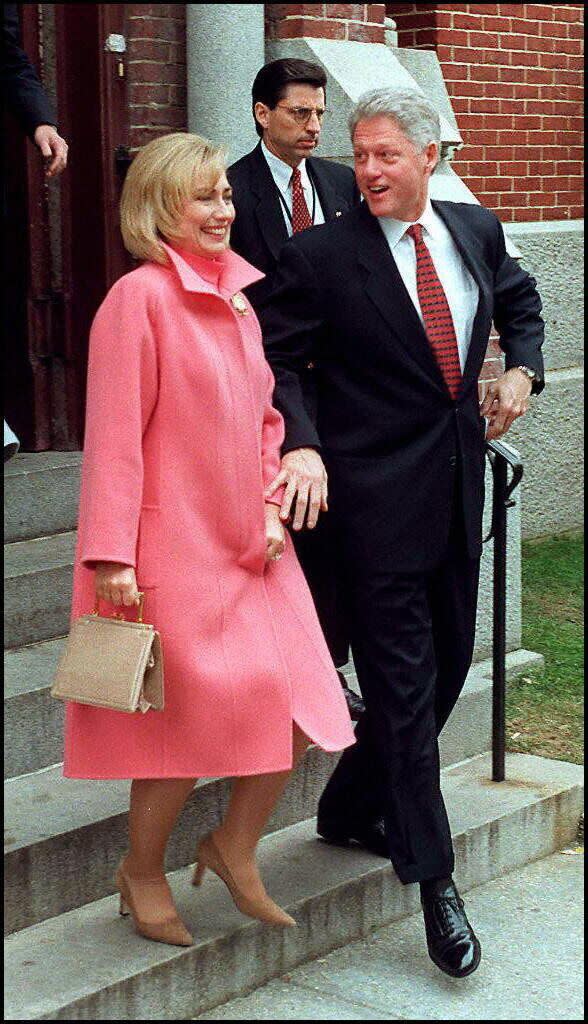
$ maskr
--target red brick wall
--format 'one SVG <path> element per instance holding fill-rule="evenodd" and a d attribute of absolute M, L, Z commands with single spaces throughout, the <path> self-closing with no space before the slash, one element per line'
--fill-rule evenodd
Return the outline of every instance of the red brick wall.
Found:
<path fill-rule="evenodd" d="M 130 117 L 130 145 L 133 150 L 161 134 L 187 129 L 186 88 L 186 21 L 184 4 L 155 4 L 126 4 Z"/>
<path fill-rule="evenodd" d="M 269 39 L 283 39 L 309 37 L 384 43 L 385 4 L 266 4 L 266 34 Z"/>
<path fill-rule="evenodd" d="M 397 20 L 400 46 L 433 48 L 437 51 L 465 145 L 453 164 L 480 201 L 497 211 L 505 222 L 583 217 L 582 171 L 583 147 L 583 9 L 582 5 L 506 4 L 403 4 L 266 4 L 267 35 L 271 38 L 319 37 L 384 42 L 384 10 Z M 127 22 L 131 144 L 133 149 L 159 134 L 187 128 L 186 97 L 185 4 L 127 4 Z"/>
<path fill-rule="evenodd" d="M 436 49 L 465 146 L 452 164 L 483 204 L 495 210 L 504 222 L 578 218 L 583 216 L 582 168 L 583 150 L 583 6 L 576 4 L 443 4 L 386 4 L 399 29 L 399 46 Z"/>

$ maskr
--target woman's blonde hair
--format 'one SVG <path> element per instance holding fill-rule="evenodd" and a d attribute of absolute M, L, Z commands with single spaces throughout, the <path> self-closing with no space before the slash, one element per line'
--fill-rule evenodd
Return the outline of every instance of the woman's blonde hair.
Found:
<path fill-rule="evenodd" d="M 153 140 L 140 149 L 130 165 L 123 188 L 120 206 L 121 231 L 125 247 L 136 258 L 166 264 L 169 259 L 160 239 L 173 239 L 187 201 L 194 198 L 195 190 L 212 188 L 226 169 L 226 154 L 224 149 L 209 142 L 196 134 L 174 133 Z"/>

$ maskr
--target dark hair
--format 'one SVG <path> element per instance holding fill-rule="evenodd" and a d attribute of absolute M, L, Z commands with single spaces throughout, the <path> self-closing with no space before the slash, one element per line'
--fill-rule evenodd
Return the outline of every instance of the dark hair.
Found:
<path fill-rule="evenodd" d="M 326 90 L 327 77 L 325 72 L 321 66 L 302 59 L 288 58 L 282 58 L 270 62 L 263 66 L 257 74 L 252 87 L 252 107 L 256 130 L 259 136 L 263 136 L 263 130 L 255 115 L 254 109 L 257 102 L 263 103 L 271 109 L 275 108 L 281 99 L 283 99 L 287 88 L 290 84 L 307 84 Z"/>

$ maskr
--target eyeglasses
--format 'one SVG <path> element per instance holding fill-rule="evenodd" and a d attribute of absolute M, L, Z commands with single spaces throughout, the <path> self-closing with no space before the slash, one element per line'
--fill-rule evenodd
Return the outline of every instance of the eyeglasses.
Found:
<path fill-rule="evenodd" d="M 306 125 L 309 121 L 313 113 L 317 116 L 319 123 L 321 123 L 327 111 L 323 108 L 292 107 L 281 104 L 277 104 L 278 107 L 287 111 L 299 125 Z"/>

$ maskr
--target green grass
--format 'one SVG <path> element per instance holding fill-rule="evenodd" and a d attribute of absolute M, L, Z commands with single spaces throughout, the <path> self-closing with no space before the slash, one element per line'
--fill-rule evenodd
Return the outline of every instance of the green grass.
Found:
<path fill-rule="evenodd" d="M 509 684 L 506 712 L 507 749 L 575 762 L 583 764 L 583 535 L 573 534 L 523 543 L 522 573 L 523 579 L 523 621 L 522 644 L 524 648 L 540 653 L 545 657 L 545 673 L 528 673 Z"/>

